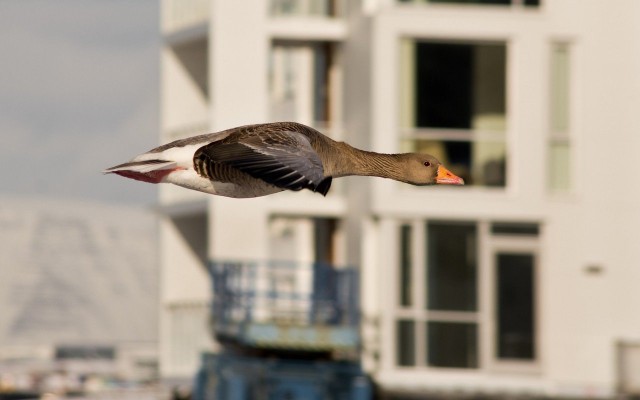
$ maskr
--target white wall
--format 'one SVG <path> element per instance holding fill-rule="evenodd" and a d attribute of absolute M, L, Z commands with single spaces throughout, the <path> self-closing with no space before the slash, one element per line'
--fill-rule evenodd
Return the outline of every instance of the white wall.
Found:
<path fill-rule="evenodd" d="M 218 258 L 268 258 L 268 222 L 271 215 L 323 215 L 345 217 L 346 261 L 362 265 L 367 365 L 386 386 L 409 387 L 417 382 L 432 387 L 468 387 L 493 392 L 507 391 L 576 394 L 608 394 L 615 388 L 615 340 L 640 338 L 640 318 L 636 317 L 640 296 L 636 282 L 640 282 L 640 181 L 636 175 L 636 154 L 640 148 L 640 120 L 637 116 L 640 97 L 640 1 L 574 0 L 542 0 L 540 9 L 431 5 L 399 7 L 394 0 L 368 0 L 351 7 L 347 27 L 333 37 L 343 41 L 345 139 L 355 145 L 383 152 L 397 152 L 399 118 L 398 42 L 404 36 L 441 39 L 504 41 L 507 45 L 508 187 L 504 189 L 472 187 L 460 188 L 418 188 L 383 179 L 347 178 L 344 192 L 336 191 L 326 198 L 310 193 L 284 193 L 257 199 L 237 200 L 208 196 L 209 236 L 208 256 Z M 540 263 L 540 370 L 534 374 L 520 375 L 482 371 L 399 370 L 393 366 L 391 280 L 395 265 L 396 222 L 398 218 L 537 221 L 542 225 Z M 268 55 L 271 37 L 286 39 L 288 32 L 299 38 L 318 34 L 318 23 L 305 34 L 303 25 L 268 19 L 266 1 L 245 2 L 214 0 L 210 9 L 209 42 L 209 102 L 185 79 L 176 60 L 166 50 L 163 56 L 163 116 L 165 129 L 206 115 L 212 131 L 268 120 Z M 550 45 L 559 39 L 571 44 L 571 112 L 574 190 L 565 196 L 552 195 L 547 188 L 547 157 Z M 167 271 L 166 299 L 206 298 L 210 292 L 197 263 L 165 223 L 163 262 L 184 265 L 184 270 Z M 598 275 L 585 272 L 592 265 L 602 268 Z M 381 349 L 383 362 L 376 362 L 375 352 Z"/>
<path fill-rule="evenodd" d="M 519 219 L 540 221 L 543 227 L 541 305 L 542 370 L 539 374 L 525 377 L 447 372 L 403 372 L 384 362 L 378 375 L 389 385 L 407 385 L 423 379 L 431 386 L 475 386 L 490 391 L 513 386 L 513 390 L 535 389 L 544 392 L 570 394 L 609 394 L 616 388 L 615 344 L 618 339 L 640 339 L 640 321 L 635 312 L 640 306 L 640 294 L 636 288 L 640 278 L 640 224 L 640 179 L 634 176 L 637 150 L 640 146 L 640 122 L 636 112 L 640 99 L 640 24 L 640 3 L 631 1 L 617 2 L 614 7 L 607 1 L 547 1 L 539 11 L 525 12 L 475 7 L 417 7 L 380 12 L 373 22 L 373 115 L 374 149 L 381 151 L 393 150 L 399 144 L 393 133 L 398 126 L 397 45 L 402 36 L 472 40 L 506 40 L 508 48 L 508 82 L 509 187 L 505 190 L 474 188 L 414 188 L 383 180 L 373 181 L 373 208 L 375 213 L 393 218 L 407 217 L 465 219 Z M 571 111 L 575 165 L 575 190 L 570 195 L 554 196 L 547 191 L 545 166 L 548 111 L 548 45 L 554 40 L 568 40 L 572 47 L 572 73 Z M 382 317 L 388 323 L 382 335 L 392 335 L 391 307 L 386 307 Z M 393 246 L 380 247 L 378 259 L 391 263 Z M 393 229 L 386 229 L 380 242 L 397 241 Z M 602 268 L 600 275 L 584 272 L 591 264 Z M 388 336 L 383 351 L 395 352 Z M 377 292 L 386 290 L 382 283 Z M 383 269 L 372 265 L 364 267 Z"/>

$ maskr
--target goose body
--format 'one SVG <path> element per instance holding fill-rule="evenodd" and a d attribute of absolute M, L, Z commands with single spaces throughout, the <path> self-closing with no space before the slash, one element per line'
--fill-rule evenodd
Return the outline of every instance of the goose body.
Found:
<path fill-rule="evenodd" d="M 464 184 L 463 180 L 445 169 L 435 157 L 425 154 L 412 153 L 400 154 L 380 154 L 357 149 L 343 142 L 334 141 L 316 130 L 302 124 L 290 122 L 271 123 L 242 126 L 215 133 L 206 134 L 178 140 L 155 148 L 134 158 L 130 161 L 107 169 L 104 173 L 113 173 L 129 178 L 151 183 L 169 183 L 211 194 L 237 198 L 258 197 L 283 191 L 308 189 L 326 195 L 330 188 L 332 179 L 349 175 L 379 176 L 417 185 L 441 184 Z"/>

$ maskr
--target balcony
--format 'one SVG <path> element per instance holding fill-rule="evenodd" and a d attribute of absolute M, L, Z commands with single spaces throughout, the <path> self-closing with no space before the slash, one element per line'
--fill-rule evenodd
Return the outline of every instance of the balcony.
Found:
<path fill-rule="evenodd" d="M 273 261 L 257 262 L 233 261 L 217 261 L 210 264 L 214 293 L 212 307 L 213 332 L 219 340 L 253 348 L 281 350 L 322 352 L 333 351 L 352 351 L 357 349 L 359 344 L 358 325 L 359 321 L 358 306 L 358 271 L 352 268 L 338 269 L 330 265 L 318 263 L 312 264 Z"/>

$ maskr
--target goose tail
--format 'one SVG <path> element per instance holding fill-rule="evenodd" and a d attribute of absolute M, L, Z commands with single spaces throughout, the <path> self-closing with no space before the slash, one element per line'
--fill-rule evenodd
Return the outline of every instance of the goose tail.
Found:
<path fill-rule="evenodd" d="M 114 173 L 121 176 L 132 179 L 152 183 L 159 183 L 170 173 L 178 169 L 176 161 L 172 161 L 157 159 L 150 159 L 152 160 L 136 161 L 132 161 L 114 166 L 106 169 L 102 173 L 107 174 Z"/>
<path fill-rule="evenodd" d="M 315 192 L 321 193 L 324 196 L 326 196 L 331 186 L 332 181 L 332 177 L 328 177 L 324 179 L 313 189 L 311 189 Z"/>

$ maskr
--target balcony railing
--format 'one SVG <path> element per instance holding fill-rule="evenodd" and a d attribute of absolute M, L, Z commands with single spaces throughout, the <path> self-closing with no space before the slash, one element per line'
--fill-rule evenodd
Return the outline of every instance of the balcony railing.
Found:
<path fill-rule="evenodd" d="M 271 261 L 255 262 L 231 261 L 217 261 L 210 264 L 214 290 L 212 309 L 213 330 L 218 339 L 234 341 L 242 345 L 251 347 L 315 351 L 354 350 L 358 345 L 358 271 L 352 268 L 338 269 L 326 264 L 309 264 Z"/>

